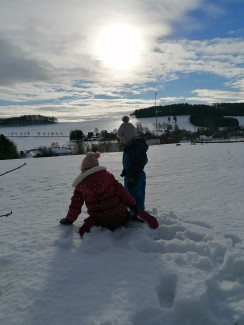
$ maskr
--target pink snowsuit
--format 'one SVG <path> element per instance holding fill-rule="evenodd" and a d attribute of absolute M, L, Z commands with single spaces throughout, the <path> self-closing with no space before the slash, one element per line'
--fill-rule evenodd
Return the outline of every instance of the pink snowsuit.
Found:
<path fill-rule="evenodd" d="M 111 230 L 113 230 L 126 224 L 129 218 L 127 207 L 133 207 L 136 205 L 136 201 L 122 185 L 115 178 L 111 173 L 107 171 L 105 167 L 99 166 L 90 169 L 79 175 L 73 184 L 75 188 L 71 201 L 66 219 L 71 222 L 74 222 L 78 217 L 81 212 L 81 208 L 85 202 L 89 216 L 93 219 L 95 224 L 101 226 L 106 227 Z"/>

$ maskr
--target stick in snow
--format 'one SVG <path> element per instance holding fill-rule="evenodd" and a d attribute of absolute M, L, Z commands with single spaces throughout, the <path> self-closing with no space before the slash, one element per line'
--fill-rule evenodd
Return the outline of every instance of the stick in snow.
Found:
<path fill-rule="evenodd" d="M 18 167 L 6 172 L 2 174 L 0 174 L 0 176 L 2 176 L 13 171 L 18 169 L 26 165 L 26 163 L 24 163 L 24 164 Z"/>
<path fill-rule="evenodd" d="M 0 215 L 0 217 L 7 217 L 12 214 L 12 211 L 8 213 L 3 215 Z"/>

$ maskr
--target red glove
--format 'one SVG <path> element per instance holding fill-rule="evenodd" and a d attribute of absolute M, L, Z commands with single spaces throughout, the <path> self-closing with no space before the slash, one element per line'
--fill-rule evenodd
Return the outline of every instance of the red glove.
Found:
<path fill-rule="evenodd" d="M 85 219 L 84 223 L 79 230 L 79 232 L 81 236 L 85 233 L 87 232 L 88 234 L 90 231 L 90 230 L 94 224 L 94 221 L 92 217 L 87 217 L 89 218 Z"/>

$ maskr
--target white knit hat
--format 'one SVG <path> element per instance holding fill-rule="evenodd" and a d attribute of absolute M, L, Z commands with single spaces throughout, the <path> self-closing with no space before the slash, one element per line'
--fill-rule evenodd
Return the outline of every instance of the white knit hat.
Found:
<path fill-rule="evenodd" d="M 126 123 L 129 122 L 129 116 L 123 116 L 122 119 L 122 121 Z"/>
<path fill-rule="evenodd" d="M 98 159 L 100 156 L 100 152 L 95 152 L 97 153 L 92 152 L 88 152 L 82 162 L 81 169 L 81 171 L 84 171 L 91 168 L 99 166 L 99 162 Z"/>
<path fill-rule="evenodd" d="M 133 124 L 127 122 L 123 122 L 125 123 L 122 123 L 118 130 L 117 135 L 118 138 L 122 138 L 125 142 L 126 144 L 132 139 L 135 137 L 136 137 L 136 129 Z"/>

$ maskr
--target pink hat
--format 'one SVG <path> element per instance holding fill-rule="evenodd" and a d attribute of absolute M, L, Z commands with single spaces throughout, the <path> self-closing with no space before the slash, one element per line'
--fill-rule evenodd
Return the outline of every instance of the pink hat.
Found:
<path fill-rule="evenodd" d="M 84 171 L 91 168 L 99 166 L 98 158 L 100 157 L 100 152 L 88 152 L 82 162 L 81 169 L 81 171 Z"/>

